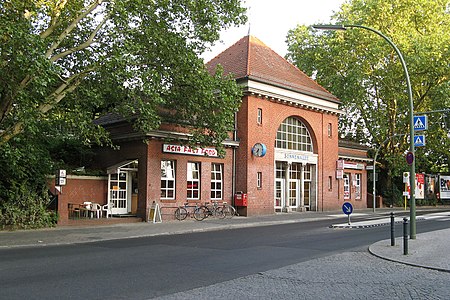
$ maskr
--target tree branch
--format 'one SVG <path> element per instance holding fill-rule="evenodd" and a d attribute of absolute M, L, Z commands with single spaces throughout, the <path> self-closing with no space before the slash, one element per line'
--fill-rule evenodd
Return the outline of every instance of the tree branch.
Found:
<path fill-rule="evenodd" d="M 48 50 L 47 51 L 45 55 L 46 58 L 50 58 L 55 50 L 67 36 L 77 25 L 80 21 L 88 15 L 104 1 L 102 0 L 95 0 L 85 11 L 81 11 L 77 18 L 75 18 L 71 24 L 66 28 L 52 44 Z"/>
<path fill-rule="evenodd" d="M 57 28 L 59 24 L 57 22 L 59 18 L 61 11 L 66 4 L 67 4 L 67 0 L 63 0 L 58 4 L 56 5 L 55 10 L 51 17 L 51 20 L 50 25 L 45 31 L 40 34 L 40 37 L 43 39 L 47 38 L 50 34 L 52 34 L 55 29 L 56 28 Z"/>
<path fill-rule="evenodd" d="M 50 58 L 50 62 L 54 62 L 61 58 L 86 48 L 90 46 L 94 41 L 94 39 L 96 35 L 106 22 L 108 20 L 109 16 L 109 15 L 102 20 L 91 34 L 87 40 L 83 43 L 78 46 L 65 51 L 54 56 Z"/>

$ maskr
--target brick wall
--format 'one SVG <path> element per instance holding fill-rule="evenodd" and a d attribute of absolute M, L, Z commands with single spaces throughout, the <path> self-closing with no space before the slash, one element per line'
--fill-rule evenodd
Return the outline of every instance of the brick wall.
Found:
<path fill-rule="evenodd" d="M 328 181 L 328 176 L 332 176 L 333 184 L 337 186 L 337 182 L 335 178 L 335 166 L 338 155 L 337 116 L 309 110 L 272 101 L 252 95 L 243 97 L 243 102 L 238 114 L 238 137 L 240 141 L 240 146 L 237 152 L 237 190 L 248 194 L 248 215 L 274 213 L 274 169 L 275 165 L 274 152 L 276 133 L 280 124 L 287 118 L 293 116 L 299 118 L 309 129 L 313 142 L 314 151 L 319 157 L 317 168 L 317 186 L 318 210 L 336 209 L 338 194 L 332 190 L 324 189 L 324 177 Z M 267 147 L 267 154 L 263 157 L 254 157 L 251 153 L 252 146 L 257 142 L 264 143 Z M 263 172 L 263 189 L 256 189 L 256 172 Z M 262 108 L 263 116 L 262 124 L 257 124 L 257 109 Z M 333 130 L 333 135 L 328 138 L 327 123 L 331 123 Z"/>
<path fill-rule="evenodd" d="M 66 225 L 68 222 L 68 203 L 81 204 L 86 201 L 95 202 L 101 204 L 106 204 L 107 198 L 107 177 L 81 176 L 67 175 L 66 186 L 62 186 L 61 192 L 57 192 L 58 198 L 58 212 L 59 216 L 58 225 Z M 51 178 L 49 185 L 51 191 L 55 193 L 55 185 L 54 178 Z"/>

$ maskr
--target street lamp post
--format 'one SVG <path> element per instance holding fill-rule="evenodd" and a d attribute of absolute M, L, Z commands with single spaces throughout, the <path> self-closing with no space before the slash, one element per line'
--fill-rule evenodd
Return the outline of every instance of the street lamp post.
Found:
<path fill-rule="evenodd" d="M 395 44 L 386 36 L 377 30 L 372 28 L 361 25 L 349 25 L 315 25 L 311 27 L 322 30 L 345 30 L 348 28 L 359 28 L 363 29 L 368 30 L 380 36 L 391 45 L 397 54 L 401 62 L 406 80 L 407 89 L 409 101 L 409 122 L 410 130 L 409 134 L 410 138 L 410 151 L 412 155 L 413 159 L 410 167 L 410 239 L 416 239 L 416 214 L 415 191 L 415 159 L 414 136 L 414 119 L 413 115 L 414 109 L 411 84 L 406 64 L 401 53 Z"/>

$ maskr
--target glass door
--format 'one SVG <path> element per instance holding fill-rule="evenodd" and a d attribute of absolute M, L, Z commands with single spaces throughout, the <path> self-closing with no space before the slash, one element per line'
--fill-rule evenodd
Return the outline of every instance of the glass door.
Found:
<path fill-rule="evenodd" d="M 301 163 L 292 163 L 290 167 L 289 174 L 289 189 L 288 193 L 289 197 L 288 202 L 288 207 L 295 209 L 295 208 L 300 207 L 299 206 L 301 199 L 301 187 L 302 171 L 302 167 Z"/>
<path fill-rule="evenodd" d="M 109 202 L 112 206 L 112 214 L 124 214 L 128 213 L 128 174 L 125 172 L 118 173 L 109 175 Z"/>
<path fill-rule="evenodd" d="M 284 202 L 284 180 L 282 179 L 276 179 L 275 184 L 275 191 L 274 206 L 275 210 L 281 210 Z"/>

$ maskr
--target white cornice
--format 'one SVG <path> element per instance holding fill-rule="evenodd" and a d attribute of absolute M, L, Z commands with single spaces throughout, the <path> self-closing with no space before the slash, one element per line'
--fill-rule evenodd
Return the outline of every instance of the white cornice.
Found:
<path fill-rule="evenodd" d="M 315 97 L 295 91 L 253 80 L 248 79 L 240 83 L 244 88 L 244 92 L 264 98 L 273 101 L 279 102 L 288 105 L 299 106 L 300 108 L 334 114 L 338 115 L 343 114 L 343 111 L 339 109 L 339 104 L 340 103 Z"/>

